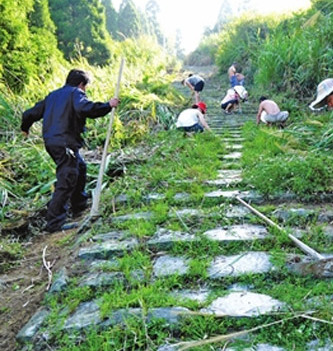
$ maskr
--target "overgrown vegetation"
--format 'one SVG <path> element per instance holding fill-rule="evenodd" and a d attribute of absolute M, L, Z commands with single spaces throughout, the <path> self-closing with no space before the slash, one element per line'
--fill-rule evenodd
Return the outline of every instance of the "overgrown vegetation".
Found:
<path fill-rule="evenodd" d="M 100 350 L 102 346 L 107 350 L 118 349 L 150 349 L 155 350 L 167 340 L 171 343 L 179 341 L 203 340 L 214 336 L 247 330 L 283 320 L 273 328 L 260 328 L 251 334 L 251 339 L 238 340 L 232 345 L 240 350 L 257 343 L 268 343 L 299 351 L 305 350 L 308 342 L 312 341 L 314 336 L 323 342 L 330 337 L 330 325 L 323 323 L 314 324 L 311 320 L 301 317 L 305 311 L 315 311 L 310 315 L 318 321 L 329 321 L 333 311 L 325 295 L 330 295 L 331 281 L 308 276 L 299 276 L 292 273 L 286 267 L 287 256 L 295 254 L 295 247 L 285 234 L 277 230 L 272 230 L 270 240 L 221 244 L 204 238 L 203 233 L 214 226 L 228 226 L 235 221 L 224 216 L 229 204 L 219 202 L 215 204 L 202 196 L 210 188 L 202 181 L 208 177 L 214 178 L 221 166 L 220 156 L 227 152 L 222 141 L 212 134 L 202 134 L 189 139 L 174 131 L 164 131 L 146 138 L 144 145 L 155 150 L 143 161 L 129 165 L 125 175 L 114 180 L 111 186 L 103 192 L 104 227 L 97 223 L 92 226 L 91 235 L 106 233 L 114 231 L 127 233 L 127 239 L 138 239 L 140 246 L 129 253 L 124 252 L 103 265 L 103 272 L 117 272 L 120 276 L 107 290 L 100 288 L 94 290 L 80 286 L 80 279 L 74 278 L 64 293 L 47 297 L 46 301 L 51 311 L 47 321 L 49 336 L 48 343 L 66 351 Z M 218 296 L 223 296 L 233 284 L 248 286 L 257 293 L 267 294 L 286 303 L 289 307 L 283 311 L 254 318 L 228 318 L 200 315 L 195 313 L 173 328 L 158 319 L 145 319 L 146 314 L 154 308 L 180 306 L 196 311 L 206 307 Z M 207 302 L 194 301 L 177 295 L 178 290 L 195 289 L 208 279 L 206 270 L 216 256 L 236 254 L 247 250 L 270 252 L 276 269 L 267 274 L 246 274 L 236 277 L 231 276 L 209 281 L 211 290 Z M 168 248 L 168 255 L 181 256 L 188 260 L 190 270 L 184 275 L 176 274 L 159 278 L 154 276 L 153 267 L 154 259 L 159 250 L 147 246 L 147 241 L 161 228 L 194 234 L 196 239 L 192 241 L 177 243 Z M 107 321 L 119 310 L 132 310 L 132 315 L 126 318 L 125 327 L 118 325 L 110 325 L 104 330 L 89 329 L 82 332 L 69 334 L 62 330 L 62 323 L 79 304 L 93 299 L 98 304 L 102 318 Z M 301 239 L 326 253 L 333 250 L 332 242 L 323 234 L 321 225 L 313 224 L 312 228 Z M 280 148 L 276 147 L 277 136 L 257 129 L 258 136 L 253 136 L 254 130 L 247 126 L 245 136 L 257 145 L 266 138 L 266 143 L 271 139 L 269 158 L 280 157 Z M 116 217 L 130 213 L 151 213 L 150 219 L 131 219 L 117 222 Z M 201 212 L 200 217 L 188 215 L 175 215 L 184 206 Z M 190 349 L 209 350 L 224 346 L 221 342 Z M 165 194 L 164 198 L 147 199 L 149 194 Z M 175 195 L 187 193 L 191 196 L 176 200 Z M 119 195 L 126 195 L 126 202 L 118 202 Z M 272 210 L 262 207 L 261 212 Z M 253 218 L 253 223 L 258 223 L 258 219 Z M 251 169 L 254 164 L 248 163 Z M 112 216 L 112 222 L 107 221 Z"/>
<path fill-rule="evenodd" d="M 332 292 L 332 281 L 292 274 L 285 265 L 288 256 L 297 251 L 285 233 L 270 229 L 270 240 L 221 245 L 204 237 L 203 233 L 213 227 L 235 224 L 224 215 L 234 204 L 210 199 L 203 195 L 211 189 L 204 181 L 216 177 L 226 148 L 220 138 L 208 133 L 186 138 L 172 128 L 175 116 L 185 104 L 184 99 L 172 84 L 180 67 L 179 62 L 160 48 L 158 32 L 147 36 L 152 23 L 148 21 L 144 37 L 139 29 L 138 15 L 130 2 L 124 2 L 120 10 L 132 13 L 134 28 L 127 28 L 132 35 L 108 38 L 101 28 L 98 42 L 90 36 L 74 39 L 55 36 L 60 25 L 46 9 L 47 1 L 9 0 L 1 3 L 3 44 L 0 54 L 0 235 L 1 271 L 6 271 L 24 256 L 24 235 L 39 234 L 43 224 L 43 213 L 54 183 L 54 167 L 44 149 L 38 124 L 33 127 L 30 138 L 26 140 L 20 133 L 21 112 L 62 84 L 70 67 L 79 67 L 89 71 L 94 79 L 87 93 L 94 100 L 104 101 L 114 94 L 120 58 L 124 57 L 126 62 L 121 87 L 121 104 L 117 110 L 110 147 L 112 154 L 108 167 L 101 204 L 102 224 L 96 222 L 82 242 L 96 234 L 121 231 L 138 240 L 139 247 L 129 254 L 125 252 L 113 262 L 105 263 L 101 271 L 122 274 L 122 279 L 107 290 L 81 287 L 78 278 L 72 278 L 67 290 L 55 296 L 48 295 L 45 301 L 51 311 L 47 321 L 50 332 L 47 342 L 64 351 L 128 350 L 155 349 L 166 341 L 195 340 L 252 328 L 280 320 L 285 321 L 271 329 L 258 329 L 251 340 L 237 340 L 235 347 L 243 348 L 259 342 L 269 342 L 289 350 L 304 351 L 307 343 L 315 337 L 323 342 L 331 336 L 331 325 L 321 321 L 330 321 L 333 313 L 331 301 L 325 297 Z M 265 91 L 290 111 L 289 125 L 283 130 L 246 124 L 243 130 L 245 140 L 242 161 L 243 179 L 241 189 L 254 189 L 264 196 L 291 193 L 299 199 L 314 202 L 321 194 L 333 192 L 332 157 L 333 138 L 332 113 L 311 114 L 304 106 L 312 99 L 319 81 L 332 75 L 332 5 L 330 0 L 316 0 L 310 10 L 284 18 L 243 17 L 223 26 L 221 31 L 206 38 L 187 62 L 209 64 L 215 60 L 223 76 L 232 61 L 239 61 L 247 78 L 251 103 L 254 96 Z M 113 311 L 122 308 L 140 308 L 141 317 L 151 308 L 180 305 L 196 311 L 206 306 L 237 282 L 288 303 L 288 309 L 279 314 L 271 314 L 257 318 L 219 318 L 195 315 L 183 321 L 178 329 L 170 329 L 163 321 L 154 319 L 146 323 L 144 318 L 127 318 L 125 326 L 110 326 L 103 331 L 87 330 L 78 338 L 78 333 L 67 334 L 62 329 L 64 319 L 84 301 L 97 300 L 102 317 L 108 318 Z M 268 275 L 250 274 L 210 281 L 212 292 L 206 302 L 194 302 L 169 293 L 202 286 L 207 278 L 207 267 L 216 256 L 236 254 L 243 250 L 269 251 L 277 269 Z M 167 249 L 170 255 L 183 255 L 190 263 L 186 276 L 174 275 L 162 279 L 153 276 L 153 260 L 158 250 L 147 247 L 147 241 L 161 228 L 195 234 L 195 241 L 178 243 Z M 301 226 L 308 228 L 301 239 L 323 253 L 333 252 L 332 241 L 324 232 L 324 226 L 316 221 L 316 217 L 310 222 L 302 220 Z M 104 142 L 107 117 L 88 122 L 86 156 L 93 161 Z M 90 15 L 116 34 L 118 28 L 111 28 L 110 18 L 115 14 L 111 6 L 105 19 L 98 10 Z M 132 219 L 122 222 L 107 220 L 128 213 L 149 213 L 149 219 Z M 98 163 L 89 165 L 87 191 L 94 189 L 98 171 Z M 200 218 L 178 213 L 185 205 L 200 212 Z M 295 316 L 311 310 L 318 323 Z M 99 10 L 101 2 L 81 1 L 82 9 L 90 10 L 93 3 Z M 195 348 L 200 351 L 213 349 L 211 344 Z M 262 206 L 261 211 L 269 215 L 273 208 Z M 67 237 L 57 245 L 69 245 L 72 241 Z M 250 224 L 260 222 L 253 216 L 249 216 Z M 100 48 L 109 44 L 112 39 L 112 50 Z M 221 342 L 213 346 L 224 348 L 225 344 Z M 22 12 L 14 12 L 15 7 L 22 8 Z M 287 225 L 293 226 L 294 217 Z"/>

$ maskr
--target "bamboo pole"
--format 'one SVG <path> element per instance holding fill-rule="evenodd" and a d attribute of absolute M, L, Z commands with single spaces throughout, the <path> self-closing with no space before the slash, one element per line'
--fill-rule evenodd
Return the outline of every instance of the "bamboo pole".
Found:
<path fill-rule="evenodd" d="M 102 187 L 103 178 L 105 170 L 106 161 L 107 153 L 108 148 L 111 134 L 115 111 L 114 106 L 111 111 L 111 117 L 109 121 L 108 129 L 106 139 L 104 144 L 104 148 L 98 177 L 96 187 L 93 192 L 93 201 L 90 214 L 91 217 L 95 217 L 99 215 L 99 206 Z M 124 64 L 124 58 L 122 58 L 120 65 L 117 84 L 116 89 L 115 97 L 118 98 L 119 94 L 121 78 Z"/>
<path fill-rule="evenodd" d="M 317 259 L 323 259 L 326 258 L 298 239 L 294 236 L 288 233 L 288 237 L 304 252 Z M 249 209 L 254 213 L 264 220 L 265 222 L 278 229 L 281 231 L 284 231 L 284 229 L 275 223 L 267 217 L 257 210 L 248 204 L 243 200 L 240 197 L 236 196 L 236 199 Z"/>

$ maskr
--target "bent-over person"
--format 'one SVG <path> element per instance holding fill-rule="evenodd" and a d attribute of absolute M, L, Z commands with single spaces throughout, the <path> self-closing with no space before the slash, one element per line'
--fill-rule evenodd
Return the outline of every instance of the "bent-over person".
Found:
<path fill-rule="evenodd" d="M 289 116 L 289 112 L 287 111 L 281 111 L 277 103 L 272 100 L 271 100 L 264 96 L 261 96 L 259 100 L 260 103 L 259 106 L 258 112 L 256 117 L 257 125 L 259 125 L 261 121 L 262 122 L 267 125 L 277 124 L 281 127 L 283 128 Z"/>

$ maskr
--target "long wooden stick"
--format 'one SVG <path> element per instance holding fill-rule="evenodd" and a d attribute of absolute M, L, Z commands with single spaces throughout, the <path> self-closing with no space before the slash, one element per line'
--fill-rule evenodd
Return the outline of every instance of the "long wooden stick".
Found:
<path fill-rule="evenodd" d="M 317 259 L 324 259 L 324 256 L 314 250 L 291 234 L 288 234 L 288 237 L 304 252 Z M 284 229 L 275 223 L 260 212 L 248 204 L 243 200 L 240 197 L 236 196 L 236 199 L 265 221 L 265 222 L 278 229 L 282 231 L 284 231 Z"/>
<path fill-rule="evenodd" d="M 266 324 L 260 325 L 256 327 L 250 329 L 232 333 L 231 334 L 221 335 L 216 336 L 205 340 L 196 341 L 192 342 L 181 342 L 173 345 L 177 350 L 181 351 L 190 349 L 196 347 L 200 347 L 206 345 L 208 345 L 219 342 L 223 342 L 232 339 L 266 328 L 273 326 L 273 325 L 285 323 L 287 321 L 299 318 L 306 317 L 303 315 L 296 315 L 291 317 L 276 321 Z"/>
<path fill-rule="evenodd" d="M 100 198 L 102 187 L 102 183 L 105 170 L 106 159 L 112 128 L 114 117 L 115 112 L 115 108 L 112 108 L 111 113 L 111 117 L 109 121 L 108 129 L 102 157 L 97 183 L 96 187 L 93 192 L 93 201 L 90 214 L 91 217 L 95 217 L 99 215 L 99 208 Z M 118 79 L 116 89 L 115 97 L 118 98 L 119 94 L 121 78 L 124 64 L 124 58 L 122 58 L 119 70 Z"/>

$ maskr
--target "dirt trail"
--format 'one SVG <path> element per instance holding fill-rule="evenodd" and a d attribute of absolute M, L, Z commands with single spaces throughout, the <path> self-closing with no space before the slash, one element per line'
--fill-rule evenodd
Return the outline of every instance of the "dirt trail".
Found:
<path fill-rule="evenodd" d="M 32 238 L 27 245 L 26 251 L 24 257 L 18 262 L 16 262 L 17 266 L 0 275 L 0 307 L 0 350 L 5 351 L 12 351 L 16 349 L 16 342 L 15 338 L 17 333 L 27 322 L 40 306 L 43 300 L 48 282 L 48 275 L 47 271 L 43 266 L 43 250 L 47 246 L 45 258 L 47 262 L 54 263 L 52 267 L 52 271 L 56 271 L 61 267 L 70 267 L 73 257 L 69 248 L 60 242 L 70 240 L 73 231 L 67 231 L 44 235 L 38 235 Z"/>

